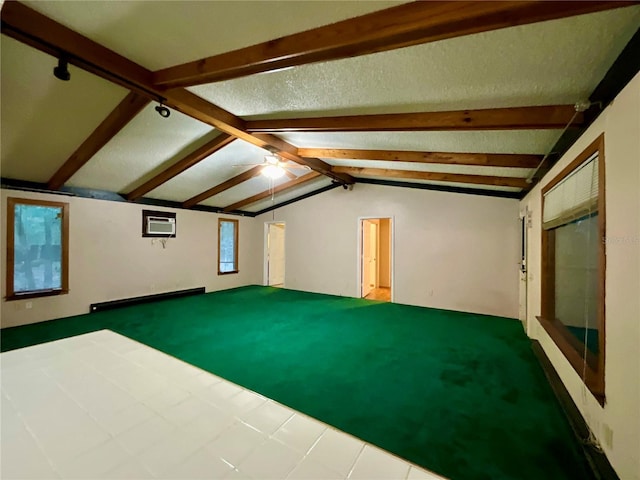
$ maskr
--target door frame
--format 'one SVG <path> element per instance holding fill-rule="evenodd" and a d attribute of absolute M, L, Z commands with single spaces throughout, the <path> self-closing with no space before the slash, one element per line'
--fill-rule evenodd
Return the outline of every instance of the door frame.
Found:
<path fill-rule="evenodd" d="M 362 228 L 364 220 L 389 219 L 390 221 L 390 265 L 391 289 L 391 302 L 395 302 L 395 293 L 396 289 L 395 276 L 395 216 L 391 215 L 379 215 L 377 216 L 361 216 L 357 218 L 356 257 L 357 264 L 356 267 L 356 288 L 354 294 L 355 298 L 362 298 L 362 257 L 363 253 L 362 248 L 363 230 Z M 379 237 L 379 229 L 378 234 Z"/>
<path fill-rule="evenodd" d="M 285 253 L 285 266 L 283 280 L 283 286 L 285 285 L 286 277 L 286 232 L 286 221 L 274 221 L 270 221 L 264 222 L 263 247 L 263 286 L 269 286 L 269 253 L 268 244 L 269 226 L 272 224 L 284 224 L 284 246 L 283 246 Z"/>
<path fill-rule="evenodd" d="M 531 227 L 531 212 L 527 204 L 524 210 L 520 212 L 519 216 L 520 228 L 520 249 L 519 270 L 519 307 L 518 316 L 523 325 L 524 330 L 528 335 L 529 331 L 528 313 L 529 315 L 529 262 L 529 231 Z"/>

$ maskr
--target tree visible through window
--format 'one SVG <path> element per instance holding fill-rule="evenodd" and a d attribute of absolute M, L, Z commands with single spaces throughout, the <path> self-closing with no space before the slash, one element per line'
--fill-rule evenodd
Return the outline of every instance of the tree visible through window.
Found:
<path fill-rule="evenodd" d="M 219 219 L 218 226 L 219 239 L 218 248 L 218 257 L 219 261 L 218 272 L 220 274 L 238 273 L 238 220 L 226 219 Z"/>
<path fill-rule="evenodd" d="M 64 203 L 8 198 L 8 217 L 7 242 L 8 246 L 7 265 L 7 298 L 18 298 L 67 293 L 67 274 L 68 204 Z"/>

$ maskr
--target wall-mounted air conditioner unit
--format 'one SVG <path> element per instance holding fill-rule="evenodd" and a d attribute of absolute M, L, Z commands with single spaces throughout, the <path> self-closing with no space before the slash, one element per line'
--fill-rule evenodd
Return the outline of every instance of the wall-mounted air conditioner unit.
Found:
<path fill-rule="evenodd" d="M 166 235 L 175 235 L 175 218 L 151 217 L 147 217 L 147 234 Z"/>
<path fill-rule="evenodd" d="M 176 236 L 176 214 L 173 212 L 155 211 L 149 210 L 143 210 L 142 227 L 142 236 L 144 237 L 167 238 Z"/>

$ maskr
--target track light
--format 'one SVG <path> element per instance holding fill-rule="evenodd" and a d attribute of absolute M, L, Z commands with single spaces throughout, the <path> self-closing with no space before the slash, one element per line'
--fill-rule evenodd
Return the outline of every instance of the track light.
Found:
<path fill-rule="evenodd" d="M 61 80 L 66 81 L 70 81 L 70 73 L 68 70 L 68 63 L 65 57 L 60 57 L 58 61 L 58 66 L 54 67 L 53 72 L 55 77 Z"/>
<path fill-rule="evenodd" d="M 159 104 L 159 105 L 155 107 L 155 111 L 158 112 L 159 115 L 164 118 L 168 118 L 169 117 L 171 113 L 170 109 L 166 107 L 161 104 Z"/>

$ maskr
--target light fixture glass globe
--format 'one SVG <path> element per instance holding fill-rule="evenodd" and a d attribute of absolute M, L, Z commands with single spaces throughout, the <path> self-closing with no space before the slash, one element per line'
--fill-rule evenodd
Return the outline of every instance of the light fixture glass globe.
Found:
<path fill-rule="evenodd" d="M 267 165 L 262 169 L 261 173 L 265 176 L 272 179 L 276 179 L 282 177 L 285 173 L 284 169 L 281 167 L 277 165 Z"/>
<path fill-rule="evenodd" d="M 279 163 L 279 159 L 276 155 L 272 154 L 269 154 L 264 156 L 265 162 L 271 165 L 278 165 Z"/>

